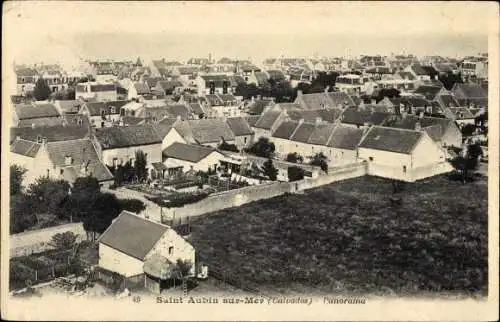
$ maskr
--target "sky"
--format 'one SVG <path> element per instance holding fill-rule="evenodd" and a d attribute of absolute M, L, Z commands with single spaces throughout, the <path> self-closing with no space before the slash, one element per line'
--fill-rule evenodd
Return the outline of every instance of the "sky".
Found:
<path fill-rule="evenodd" d="M 210 2 L 87 2 L 41 1 L 15 2 L 4 4 L 4 35 L 2 40 L 7 51 L 8 62 L 25 63 L 43 62 L 74 66 L 80 58 L 135 59 L 139 56 L 147 60 L 160 58 L 186 60 L 191 57 L 207 57 L 210 52 L 215 59 L 227 56 L 231 58 L 261 60 L 266 57 L 289 56 L 357 56 L 361 54 L 371 54 L 412 53 L 418 55 L 436 54 L 454 57 L 475 54 L 488 51 L 487 35 L 495 31 L 498 36 L 498 7 L 492 2 L 435 2 L 431 3 L 369 2 Z"/>

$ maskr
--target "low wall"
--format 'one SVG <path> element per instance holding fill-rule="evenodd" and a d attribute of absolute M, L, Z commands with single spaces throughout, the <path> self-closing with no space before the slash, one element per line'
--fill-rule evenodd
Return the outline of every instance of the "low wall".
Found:
<path fill-rule="evenodd" d="M 368 174 L 370 175 L 399 180 L 407 182 L 413 182 L 438 175 L 440 174 L 447 173 L 453 170 L 453 167 L 447 162 L 443 162 L 436 164 L 412 169 L 408 169 L 406 173 L 403 172 L 400 167 L 394 167 L 382 165 L 370 162 L 368 165 Z"/>
<path fill-rule="evenodd" d="M 37 253 L 54 248 L 49 245 L 53 235 L 70 231 L 77 235 L 77 242 L 86 239 L 86 233 L 81 222 L 77 223 L 73 223 L 37 230 L 10 235 L 10 257 L 15 257 L 33 254 L 33 253 Z"/>
<path fill-rule="evenodd" d="M 337 167 L 330 170 L 328 174 L 319 176 L 315 178 L 307 178 L 293 182 L 272 182 L 213 194 L 206 198 L 196 203 L 177 208 L 162 208 L 162 221 L 166 222 L 170 220 L 201 215 L 224 209 L 239 206 L 251 202 L 271 198 L 288 193 L 294 193 L 328 184 L 335 182 L 365 175 L 367 174 L 366 162 L 358 162 L 356 163 Z"/>

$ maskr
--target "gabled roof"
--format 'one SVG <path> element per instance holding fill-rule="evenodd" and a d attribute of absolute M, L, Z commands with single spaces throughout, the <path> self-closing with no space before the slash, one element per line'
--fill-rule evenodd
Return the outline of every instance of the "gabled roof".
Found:
<path fill-rule="evenodd" d="M 160 77 L 147 77 L 145 80 L 145 81 L 149 88 L 155 87 L 160 80 L 162 80 L 162 78 Z"/>
<path fill-rule="evenodd" d="M 256 128 L 265 129 L 270 130 L 279 118 L 282 112 L 281 110 L 275 109 L 269 109 L 264 112 L 254 126 Z"/>
<path fill-rule="evenodd" d="M 151 92 L 149 87 L 147 83 L 143 82 L 136 82 L 135 84 L 134 82 L 134 87 L 136 90 L 138 95 L 150 94 Z"/>
<path fill-rule="evenodd" d="M 364 133 L 364 129 L 359 129 L 347 126 L 339 125 L 334 130 L 330 137 L 330 139 L 326 145 L 333 148 L 351 150 L 355 150 L 361 139 Z"/>
<path fill-rule="evenodd" d="M 201 77 L 205 82 L 207 87 L 209 83 L 212 82 L 215 84 L 215 87 L 222 88 L 225 82 L 226 83 L 231 84 L 231 82 L 230 78 L 226 75 L 222 74 L 223 75 L 202 75 L 198 76 Z"/>
<path fill-rule="evenodd" d="M 381 112 L 361 111 L 354 109 L 347 109 L 343 112 L 341 117 L 342 123 L 360 125 L 370 124 L 373 125 L 380 125 L 392 114 Z"/>
<path fill-rule="evenodd" d="M 121 107 L 122 107 L 128 103 L 130 102 L 123 100 L 121 101 L 99 102 L 88 102 L 84 103 L 84 107 L 85 105 L 89 111 L 91 117 L 92 116 L 100 116 L 103 111 L 106 115 L 114 114 L 116 115 L 120 114 Z"/>
<path fill-rule="evenodd" d="M 59 106 L 60 110 L 64 113 L 77 113 L 83 104 L 81 101 L 77 100 L 60 100 L 55 102 L 55 104 Z"/>
<path fill-rule="evenodd" d="M 298 142 L 307 143 L 309 139 L 315 130 L 316 129 L 316 125 L 312 123 L 302 122 L 290 138 L 290 140 Z"/>
<path fill-rule="evenodd" d="M 249 126 L 254 127 L 256 123 L 260 118 L 260 115 L 251 115 L 247 117 L 246 116 L 247 123 L 248 121 Z"/>
<path fill-rule="evenodd" d="M 368 131 L 360 143 L 358 147 L 363 148 L 386 151 L 404 154 L 411 154 L 413 150 L 422 136 L 422 132 L 385 127 L 373 126 Z"/>
<path fill-rule="evenodd" d="M 179 117 L 182 119 L 186 119 L 190 118 L 191 114 L 191 112 L 188 107 L 182 104 L 175 104 L 173 105 L 168 105 L 167 107 L 169 114 L 173 117 Z"/>
<path fill-rule="evenodd" d="M 233 117 L 231 118 L 227 118 L 227 122 L 230 128 L 236 137 L 237 136 L 242 136 L 249 135 L 253 134 L 253 131 L 247 121 L 242 117 Z"/>
<path fill-rule="evenodd" d="M 488 94 L 486 90 L 482 87 L 480 85 L 474 84 L 467 84 L 455 83 L 453 86 L 452 91 L 457 94 L 460 94 L 460 98 L 465 98 L 469 99 L 478 98 L 488 98 Z"/>
<path fill-rule="evenodd" d="M 189 107 L 192 113 L 198 116 L 201 114 L 204 114 L 205 112 L 202 106 L 199 102 L 195 102 L 197 103 L 189 103 Z"/>
<path fill-rule="evenodd" d="M 19 120 L 39 118 L 46 118 L 59 117 L 60 115 L 56 107 L 52 104 L 35 104 L 31 105 L 19 104 L 14 105 L 14 110 Z"/>
<path fill-rule="evenodd" d="M 267 82 L 268 80 L 267 74 L 263 72 L 254 72 L 254 75 L 257 80 L 257 81 L 259 84 L 263 84 Z"/>
<path fill-rule="evenodd" d="M 163 150 L 163 156 L 170 158 L 192 162 L 196 163 L 202 160 L 212 153 L 216 151 L 215 149 L 210 147 L 199 145 L 190 144 L 186 144 L 178 142 L 175 142 Z"/>
<path fill-rule="evenodd" d="M 240 84 L 246 84 L 246 82 L 244 78 L 242 76 L 238 75 L 230 75 L 229 78 L 231 82 L 231 86 L 235 87 Z"/>
<path fill-rule="evenodd" d="M 421 85 L 416 89 L 414 93 L 417 94 L 423 95 L 425 98 L 431 100 L 435 98 L 437 94 L 441 91 L 441 87 L 429 85 Z"/>
<path fill-rule="evenodd" d="M 262 113 L 266 107 L 273 104 L 274 103 L 270 100 L 254 99 L 248 106 L 248 113 L 252 115 L 258 115 L 262 114 Z"/>
<path fill-rule="evenodd" d="M 281 102 L 282 103 L 278 103 L 276 106 L 283 110 L 298 109 L 302 109 L 301 105 L 297 103 L 293 103 Z"/>
<path fill-rule="evenodd" d="M 309 109 L 319 109 L 329 107 L 334 107 L 331 99 L 329 95 L 325 95 L 325 93 L 315 93 L 311 94 L 304 94 L 300 95 L 296 98 L 295 103 L 297 103 L 301 104 L 302 108 Z"/>
<path fill-rule="evenodd" d="M 41 144 L 31 141 L 29 141 L 21 139 L 17 139 L 11 144 L 10 148 L 10 152 L 28 157 L 33 158 L 37 155 L 38 152 L 41 147 Z"/>
<path fill-rule="evenodd" d="M 285 74 L 280 70 L 268 70 L 267 72 L 269 76 L 269 78 L 272 78 L 273 80 L 280 81 L 286 79 Z"/>
<path fill-rule="evenodd" d="M 37 142 L 37 138 L 46 138 L 47 142 L 62 141 L 68 141 L 77 139 L 81 139 L 85 137 L 89 134 L 89 129 L 87 126 L 73 125 L 58 125 L 60 126 L 42 127 L 37 127 L 33 128 L 29 127 L 13 128 L 10 129 L 10 138 L 12 143 L 18 136 L 22 139 L 34 142 Z"/>
<path fill-rule="evenodd" d="M 17 76 L 21 76 L 25 77 L 34 76 L 38 75 L 37 71 L 31 68 L 17 68 L 15 72 Z"/>
<path fill-rule="evenodd" d="M 285 121 L 280 124 L 272 134 L 272 137 L 277 138 L 286 139 L 290 139 L 295 130 L 297 129 L 300 124 L 299 122 L 295 121 Z"/>
<path fill-rule="evenodd" d="M 439 141 L 446 132 L 450 126 L 456 126 L 453 120 L 444 118 L 434 117 L 420 117 L 413 115 L 406 115 L 405 117 L 396 121 L 389 126 L 395 128 L 413 130 L 417 129 L 417 123 L 420 123 L 421 128 L 425 129 L 432 126 L 438 125 L 441 129 L 439 133 L 441 135 L 438 137 L 436 136 L 432 137 L 435 141 Z M 436 133 L 435 131 L 432 133 Z"/>
<path fill-rule="evenodd" d="M 355 103 L 349 95 L 344 92 L 328 92 L 327 94 L 328 96 L 331 100 L 332 107 L 336 107 L 348 105 L 346 106 L 353 106 L 357 105 Z"/>
<path fill-rule="evenodd" d="M 416 75 L 419 76 L 428 75 L 425 69 L 419 64 L 413 64 L 412 63 L 411 68 Z"/>
<path fill-rule="evenodd" d="M 190 120 L 181 122 L 175 125 L 176 131 L 188 141 L 195 142 L 201 144 L 220 142 L 223 138 L 226 141 L 233 141 L 235 137 L 228 124 L 223 119 L 201 119 L 197 120 Z"/>
<path fill-rule="evenodd" d="M 156 85 L 157 87 L 161 87 L 166 93 L 170 93 L 177 87 L 183 87 L 183 83 L 179 80 L 170 80 L 172 81 L 164 80 L 160 80 L 162 81 L 158 81 Z"/>
<path fill-rule="evenodd" d="M 436 98 L 442 103 L 443 107 L 458 107 L 459 105 L 459 104 L 452 95 L 446 94 L 444 95 L 440 95 Z"/>
<path fill-rule="evenodd" d="M 136 125 L 140 124 L 140 123 L 145 121 L 145 119 L 140 117 L 130 116 L 123 116 L 122 119 L 122 121 L 125 126 L 132 125 Z"/>
<path fill-rule="evenodd" d="M 102 149 L 111 149 L 145 145 L 158 144 L 162 142 L 162 139 L 153 125 L 145 124 L 147 125 L 138 125 L 118 127 L 108 127 L 96 129 L 95 135 L 102 147 Z"/>
<path fill-rule="evenodd" d="M 308 140 L 308 144 L 321 145 L 326 146 L 333 132 L 337 125 L 333 124 L 318 124 L 312 134 L 310 136 Z"/>
<path fill-rule="evenodd" d="M 143 261 L 155 245 L 170 228 L 167 226 L 142 218 L 126 211 L 122 211 L 121 213 L 112 223 L 99 239 L 99 242 L 108 246 L 118 251 Z"/>
<path fill-rule="evenodd" d="M 55 117 L 39 117 L 41 118 L 25 119 L 19 120 L 17 123 L 17 127 L 50 127 L 64 125 L 65 122 L 63 118 Z"/>
<path fill-rule="evenodd" d="M 324 109 L 302 110 L 298 109 L 292 110 L 287 110 L 287 115 L 293 120 L 298 120 L 303 119 L 305 122 L 314 123 L 319 119 L 322 121 L 332 123 L 342 114 L 342 110 L 334 108 L 332 109 Z"/>

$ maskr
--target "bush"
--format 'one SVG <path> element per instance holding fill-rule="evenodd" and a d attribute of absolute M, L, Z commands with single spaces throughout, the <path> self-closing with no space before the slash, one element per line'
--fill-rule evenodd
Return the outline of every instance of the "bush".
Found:
<path fill-rule="evenodd" d="M 290 167 L 289 166 L 287 170 L 288 174 L 288 180 L 291 182 L 301 180 L 304 178 L 304 171 L 302 168 L 294 166 Z"/>
<path fill-rule="evenodd" d="M 172 208 L 181 207 L 187 204 L 195 203 L 207 197 L 208 197 L 209 193 L 205 192 L 194 194 L 185 194 L 177 193 L 179 194 L 170 195 L 167 200 L 164 196 L 149 197 L 145 197 L 149 200 L 157 204 L 162 207 Z"/>
<path fill-rule="evenodd" d="M 118 200 L 121 210 L 125 210 L 130 211 L 135 213 L 139 213 L 144 210 L 146 209 L 146 207 L 144 203 L 140 200 L 136 199 L 118 199 Z"/>

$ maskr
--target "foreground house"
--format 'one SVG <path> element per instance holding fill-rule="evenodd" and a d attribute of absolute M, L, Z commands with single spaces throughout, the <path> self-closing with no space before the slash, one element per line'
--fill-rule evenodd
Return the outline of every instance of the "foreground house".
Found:
<path fill-rule="evenodd" d="M 153 292 L 160 293 L 162 284 L 168 279 L 172 278 L 171 274 L 177 260 L 189 261 L 192 265 L 190 276 L 195 274 L 195 250 L 192 245 L 179 235 L 170 227 L 138 216 L 127 211 L 123 211 L 99 238 L 99 261 L 98 266 L 109 271 L 115 272 L 131 280 L 144 282 L 145 287 Z"/>
<path fill-rule="evenodd" d="M 420 131 L 374 126 L 370 128 L 361 141 L 358 148 L 358 158 L 368 161 L 368 173 L 375 176 L 411 182 L 424 178 L 451 171 L 453 168 L 446 160 L 446 156 L 444 150 L 439 145 L 435 143 L 425 131 Z"/>

